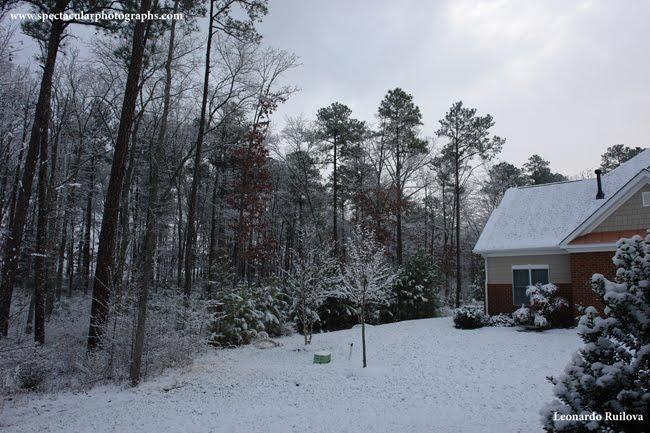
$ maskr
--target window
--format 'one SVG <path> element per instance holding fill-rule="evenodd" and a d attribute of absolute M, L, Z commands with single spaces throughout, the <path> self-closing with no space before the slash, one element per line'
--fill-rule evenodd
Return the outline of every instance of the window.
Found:
<path fill-rule="evenodd" d="M 513 305 L 522 305 L 527 304 L 529 300 L 526 294 L 526 290 L 529 285 L 534 285 L 538 283 L 545 284 L 549 283 L 549 270 L 548 265 L 512 265 L 513 277 Z"/>
<path fill-rule="evenodd" d="M 643 207 L 650 207 L 650 192 L 642 192 L 642 203 Z"/>

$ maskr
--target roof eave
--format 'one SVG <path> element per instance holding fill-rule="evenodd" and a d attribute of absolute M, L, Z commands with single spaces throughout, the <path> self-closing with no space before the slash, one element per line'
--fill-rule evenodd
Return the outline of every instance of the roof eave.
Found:
<path fill-rule="evenodd" d="M 478 254 L 484 257 L 509 256 L 536 255 L 568 254 L 565 250 L 556 245 L 557 246 L 535 247 L 513 248 L 498 249 L 482 250 L 474 249 L 472 253 Z"/>

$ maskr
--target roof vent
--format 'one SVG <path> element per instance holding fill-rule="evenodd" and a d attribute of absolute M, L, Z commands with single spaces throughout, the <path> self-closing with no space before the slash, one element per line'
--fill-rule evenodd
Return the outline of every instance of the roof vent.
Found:
<path fill-rule="evenodd" d="M 602 199 L 606 196 L 605 195 L 602 188 L 601 178 L 602 170 L 598 169 L 594 171 L 597 177 L 597 185 L 598 191 L 596 197 L 596 199 Z"/>

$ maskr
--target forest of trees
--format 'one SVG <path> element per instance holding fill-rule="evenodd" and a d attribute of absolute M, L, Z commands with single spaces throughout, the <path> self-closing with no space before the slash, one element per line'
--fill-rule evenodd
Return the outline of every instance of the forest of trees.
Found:
<path fill-rule="evenodd" d="M 489 215 L 508 188 L 568 180 L 536 153 L 521 168 L 497 158 L 506 139 L 492 135 L 493 117 L 456 101 L 440 118 L 436 137 L 422 136 L 423 119 L 415 96 L 400 88 L 388 89 L 371 123 L 358 119 L 344 101 L 335 101 L 313 113 L 286 119 L 281 129 L 271 122 L 275 110 L 298 90 L 286 80 L 286 73 L 300 64 L 292 53 L 266 46 L 254 26 L 267 14 L 267 0 L 180 1 L 25 0 L 4 2 L 0 24 L 0 242 L 2 257 L 0 279 L 0 340 L 23 341 L 26 335 L 41 344 L 48 342 L 49 322 L 65 307 L 82 305 L 72 313 L 83 320 L 83 348 L 89 353 L 104 351 L 115 341 L 117 316 L 125 319 L 131 382 L 139 382 L 142 358 L 152 326 L 164 326 L 146 314 L 163 312 L 161 295 L 174 307 L 166 326 L 178 333 L 189 332 L 196 317 L 196 299 L 226 302 L 245 292 L 260 299 L 289 297 L 294 269 L 307 269 L 304 251 L 322 246 L 327 253 L 319 259 L 342 269 L 348 259 L 347 240 L 358 225 L 372 231 L 394 273 L 434 281 L 439 303 L 454 306 L 481 295 L 482 260 L 470 252 Z M 69 32 L 90 23 L 70 21 L 25 22 L 22 29 L 6 18 L 11 7 L 36 8 L 42 12 L 99 11 L 118 7 L 133 12 L 184 13 L 185 20 L 98 23 L 91 52 L 79 54 Z M 377 320 L 423 317 L 434 313 L 406 301 L 408 284 L 396 278 L 397 311 L 377 311 Z M 39 69 L 28 69 L 16 60 L 25 55 L 14 48 L 15 34 L 21 30 L 40 43 Z M 345 310 L 336 298 L 323 299 L 321 317 L 330 329 L 350 322 L 339 317 Z M 609 171 L 641 150 L 615 145 L 603 157 L 603 168 Z"/>

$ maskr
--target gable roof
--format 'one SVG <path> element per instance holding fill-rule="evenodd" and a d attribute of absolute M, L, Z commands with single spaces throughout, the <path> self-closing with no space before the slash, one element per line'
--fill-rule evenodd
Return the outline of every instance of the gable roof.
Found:
<path fill-rule="evenodd" d="M 561 251 L 561 243 L 601 209 L 612 205 L 618 192 L 641 172 L 650 167 L 650 148 L 646 150 L 602 177 L 602 184 L 606 199 L 596 200 L 597 186 L 595 178 L 507 189 L 499 206 L 489 218 L 474 248 L 474 252 L 481 254 L 519 251 L 523 250 L 550 251 Z"/>

